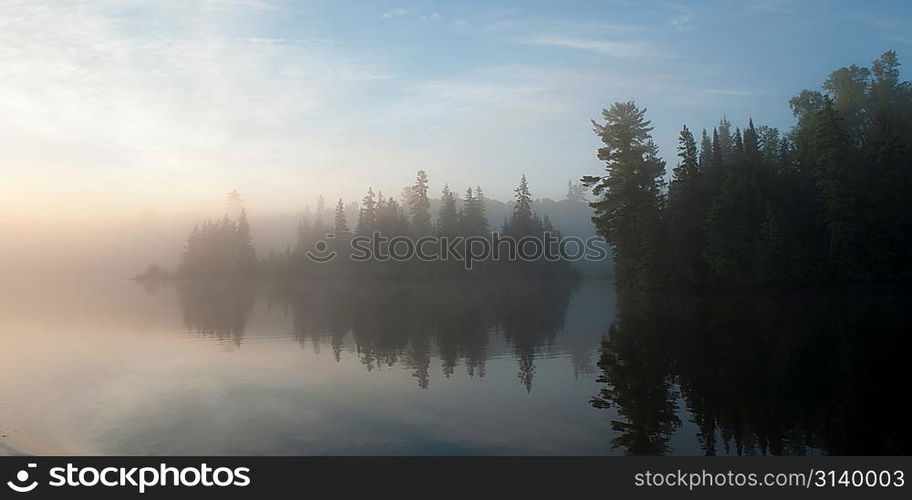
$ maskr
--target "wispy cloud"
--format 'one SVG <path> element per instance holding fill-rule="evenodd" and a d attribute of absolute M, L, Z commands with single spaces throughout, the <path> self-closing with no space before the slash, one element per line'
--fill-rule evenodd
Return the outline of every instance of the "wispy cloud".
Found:
<path fill-rule="evenodd" d="M 440 21 L 443 17 L 439 14 L 435 12 L 426 15 L 422 15 L 417 18 L 421 22 L 433 22 Z"/>
<path fill-rule="evenodd" d="M 387 19 L 404 16 L 410 12 L 408 9 L 402 8 L 393 8 L 385 11 L 380 18 Z"/>
<path fill-rule="evenodd" d="M 671 26 L 677 31 L 685 31 L 689 30 L 693 28 L 696 17 L 693 14 L 687 13 L 673 16 L 670 21 Z"/>
<path fill-rule="evenodd" d="M 337 113 L 355 95 L 390 77 L 377 58 L 343 50 L 330 40 L 257 36 L 247 37 L 214 29 L 221 21 L 211 12 L 156 12 L 159 17 L 181 20 L 169 29 L 142 33 L 131 24 L 140 20 L 122 18 L 97 9 L 60 3 L 40 4 L 36 2 L 5 7 L 0 23 L 0 147 L 4 152 L 0 169 L 29 169 L 19 180 L 19 191 L 51 188 L 51 181 L 64 167 L 73 172 L 67 182 L 76 187 L 84 178 L 88 190 L 105 183 L 180 187 L 176 190 L 198 189 L 206 183 L 253 175 L 250 165 L 299 166 L 338 156 L 328 125 L 317 127 L 312 124 Z M 245 2 L 234 9 L 221 5 L 223 16 L 251 15 Z M 132 176 L 132 182 L 114 181 L 120 176 Z M 167 3 L 150 8 L 170 9 Z"/>
<path fill-rule="evenodd" d="M 521 43 L 595 52 L 612 57 L 621 58 L 631 58 L 654 57 L 660 54 L 650 43 L 641 41 L 618 41 L 595 39 L 572 38 L 556 36 L 542 36 L 519 41 Z"/>
<path fill-rule="evenodd" d="M 581 37 L 608 36 L 623 36 L 644 31 L 644 25 L 629 23 L 616 23 L 600 21 L 527 18 L 513 18 L 501 16 L 485 24 L 485 29 L 490 32 L 513 36 L 523 34 L 536 33 L 540 34 L 544 33 L 557 36 L 577 36 Z"/>

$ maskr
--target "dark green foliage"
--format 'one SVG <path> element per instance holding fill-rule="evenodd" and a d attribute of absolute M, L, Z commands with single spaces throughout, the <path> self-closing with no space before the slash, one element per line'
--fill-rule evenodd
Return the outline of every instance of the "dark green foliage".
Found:
<path fill-rule="evenodd" d="M 648 139 L 648 130 L 635 119 L 624 119 L 632 103 L 618 103 L 605 113 L 607 124 L 596 129 L 608 147 L 599 150 L 600 157 L 608 162 L 608 176 L 583 178 L 599 199 L 594 204 L 598 229 L 616 249 L 619 283 L 660 285 L 813 286 L 859 282 L 905 282 L 912 276 L 912 84 L 900 81 L 896 53 L 884 53 L 869 69 L 852 66 L 835 70 L 822 85 L 824 92 L 803 90 L 788 102 L 797 121 L 786 136 L 773 128 L 748 124 L 742 131 L 724 118 L 711 135 L 704 133 L 699 154 L 687 127 L 681 132 L 680 161 L 668 191 L 668 203 L 663 205 L 660 183 L 631 175 L 631 165 L 643 165 L 656 154 L 648 148 L 630 148 L 625 141 L 637 136 Z M 636 153 L 624 156 L 625 146 Z"/>
<path fill-rule="evenodd" d="M 845 133 L 835 112 L 830 99 L 826 98 L 817 121 L 814 144 L 816 160 L 812 170 L 817 190 L 819 213 L 825 229 L 826 253 L 826 261 L 830 272 L 837 276 L 854 276 L 853 268 L 859 263 L 853 249 L 857 249 L 857 233 L 859 229 L 857 218 L 857 194 L 853 188 L 851 165 L 849 136 Z"/>
<path fill-rule="evenodd" d="M 703 129 L 702 134 L 698 163 L 700 171 L 705 174 L 710 167 L 712 156 L 711 154 L 712 150 L 712 143 L 705 129 Z"/>
<path fill-rule="evenodd" d="M 665 163 L 658 156 L 657 148 L 650 135 L 650 122 L 645 119 L 645 109 L 640 109 L 632 102 L 614 103 L 610 109 L 603 110 L 604 125 L 593 121 L 594 131 L 605 145 L 598 150 L 598 158 L 606 163 L 606 175 L 582 177 L 584 186 L 590 187 L 597 200 L 589 204 L 594 208 L 593 220 L 599 232 L 614 249 L 616 260 L 616 273 L 619 284 L 631 285 L 658 278 L 662 269 L 654 264 L 662 260 L 661 207 L 663 203 L 662 178 L 665 172 Z"/>
<path fill-rule="evenodd" d="M 697 149 L 693 136 L 685 125 L 680 133 L 678 152 L 681 161 L 673 171 L 674 177 L 669 187 L 668 204 L 669 243 L 672 254 L 671 279 L 680 283 L 693 284 L 702 281 L 704 274 L 701 252 L 705 243 L 701 223 L 706 217 L 706 207 L 703 175 L 699 167 Z M 704 130 L 704 142 L 708 141 Z"/>

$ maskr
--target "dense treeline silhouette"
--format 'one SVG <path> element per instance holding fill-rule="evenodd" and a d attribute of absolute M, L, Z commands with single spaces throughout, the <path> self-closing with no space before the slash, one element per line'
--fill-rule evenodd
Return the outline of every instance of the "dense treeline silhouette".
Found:
<path fill-rule="evenodd" d="M 330 216 L 321 195 L 315 214 L 306 214 L 299 222 L 294 246 L 288 245 L 284 252 L 271 251 L 259 261 L 253 248 L 250 225 L 242 208 L 236 221 L 227 216 L 220 223 L 206 222 L 191 232 L 177 271 L 177 276 L 193 278 L 264 276 L 283 279 L 306 277 L 363 275 L 396 277 L 453 276 L 465 273 L 463 262 L 455 259 L 437 262 L 425 262 L 412 258 L 405 262 L 389 258 L 352 262 L 352 238 L 356 236 L 375 238 L 382 253 L 388 255 L 393 248 L 385 239 L 408 237 L 413 241 L 428 236 L 441 238 L 490 237 L 493 233 L 487 214 L 488 202 L 480 186 L 468 187 L 461 199 L 445 185 L 439 199 L 436 217 L 431 213 L 428 178 L 424 171 L 418 171 L 415 182 L 403 189 L 403 202 L 370 189 L 357 206 L 357 220 L 350 221 L 351 206 L 339 199 Z M 536 212 L 526 178 L 524 175 L 515 191 L 516 199 L 498 234 L 511 237 L 515 241 L 528 236 L 542 238 L 547 232 L 559 239 L 562 235 L 547 215 L 541 217 Z M 517 244 L 506 242 L 499 259 L 484 259 L 473 266 L 476 273 L 498 277 L 540 275 L 554 277 L 573 275 L 568 263 L 539 258 L 531 262 L 517 262 Z M 569 184 L 566 204 L 583 207 L 586 202 L 580 185 Z M 229 204 L 240 205 L 243 199 L 233 191 L 229 196 Z M 150 268 L 145 276 L 151 278 L 163 276 L 162 270 Z M 561 255 L 557 244 L 550 244 L 552 254 Z M 466 254 L 468 246 L 457 247 Z M 321 260 L 331 254 L 336 255 L 333 259 Z"/>
<path fill-rule="evenodd" d="M 591 402 L 594 407 L 617 411 L 610 424 L 615 434 L 611 446 L 628 454 L 649 455 L 675 452 L 669 441 L 682 427 L 683 408 L 696 429 L 701 454 L 774 455 L 800 455 L 820 453 L 839 455 L 905 455 L 912 451 L 903 372 L 910 343 L 905 318 L 912 302 L 905 294 L 800 294 L 759 297 L 754 293 L 718 294 L 656 294 L 643 289 L 621 289 L 618 298 L 618 315 L 602 345 L 599 366 L 604 387 Z"/>
<path fill-rule="evenodd" d="M 214 223 L 210 221 L 194 227 L 189 236 L 178 270 L 179 275 L 191 277 L 251 277 L 257 272 L 257 259 L 252 240 L 250 224 L 247 219 L 246 211 L 242 209 L 236 222 L 226 215 L 220 222 Z"/>
<path fill-rule="evenodd" d="M 581 179 L 596 194 L 594 223 L 615 250 L 617 281 L 622 285 L 729 286 L 802 286 L 856 282 L 909 281 L 912 271 L 912 84 L 899 80 L 899 63 L 895 52 L 886 52 L 867 69 L 853 65 L 835 70 L 822 85 L 823 91 L 803 90 L 789 102 L 797 122 L 787 134 L 749 121 L 742 131 L 724 118 L 710 133 L 703 129 L 699 144 L 687 125 L 680 132 L 677 163 L 669 186 L 664 185 L 665 162 L 659 158 L 644 111 L 631 102 L 620 102 L 603 111 L 604 123 L 592 123 L 604 144 L 597 156 L 606 162 L 606 174 Z"/>

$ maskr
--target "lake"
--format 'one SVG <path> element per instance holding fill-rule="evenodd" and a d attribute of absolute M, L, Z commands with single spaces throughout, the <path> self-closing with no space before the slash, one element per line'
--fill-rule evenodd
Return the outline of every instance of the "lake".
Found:
<path fill-rule="evenodd" d="M 101 278 L 78 283 L 5 283 L 0 308 L 0 447 L 36 454 L 192 455 L 351 455 L 894 454 L 910 452 L 906 398 L 909 298 L 904 295 L 789 294 L 784 296 L 617 293 L 610 281 L 512 282 L 461 281 L 448 284 L 335 281 L 295 284 L 216 282 L 147 285 Z"/>

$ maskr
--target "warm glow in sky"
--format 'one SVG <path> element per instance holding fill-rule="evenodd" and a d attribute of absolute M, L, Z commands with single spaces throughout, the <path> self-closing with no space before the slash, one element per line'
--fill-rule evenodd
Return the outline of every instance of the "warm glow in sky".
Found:
<path fill-rule="evenodd" d="M 492 196 L 506 198 L 522 172 L 527 174 L 536 196 L 562 197 L 567 180 L 599 169 L 589 121 L 613 101 L 632 99 L 648 108 L 664 158 L 673 161 L 675 139 L 683 119 L 695 130 L 713 125 L 725 112 L 736 126 L 748 120 L 784 127 L 791 123 L 786 99 L 802 88 L 815 88 L 833 68 L 854 63 L 864 65 L 891 47 L 906 61 L 912 53 L 912 11 L 905 2 L 881 3 L 876 16 L 855 3 L 779 1 L 661 2 L 289 2 L 264 0 L 43 2 L 0 0 L 0 211 L 7 213 L 162 210 L 218 204 L 230 189 L 239 189 L 253 206 L 266 210 L 298 211 L 318 193 L 355 199 L 370 185 L 396 196 L 418 168 L 428 170 L 435 194 L 446 181 L 460 193 L 469 183 L 483 185 Z"/>

